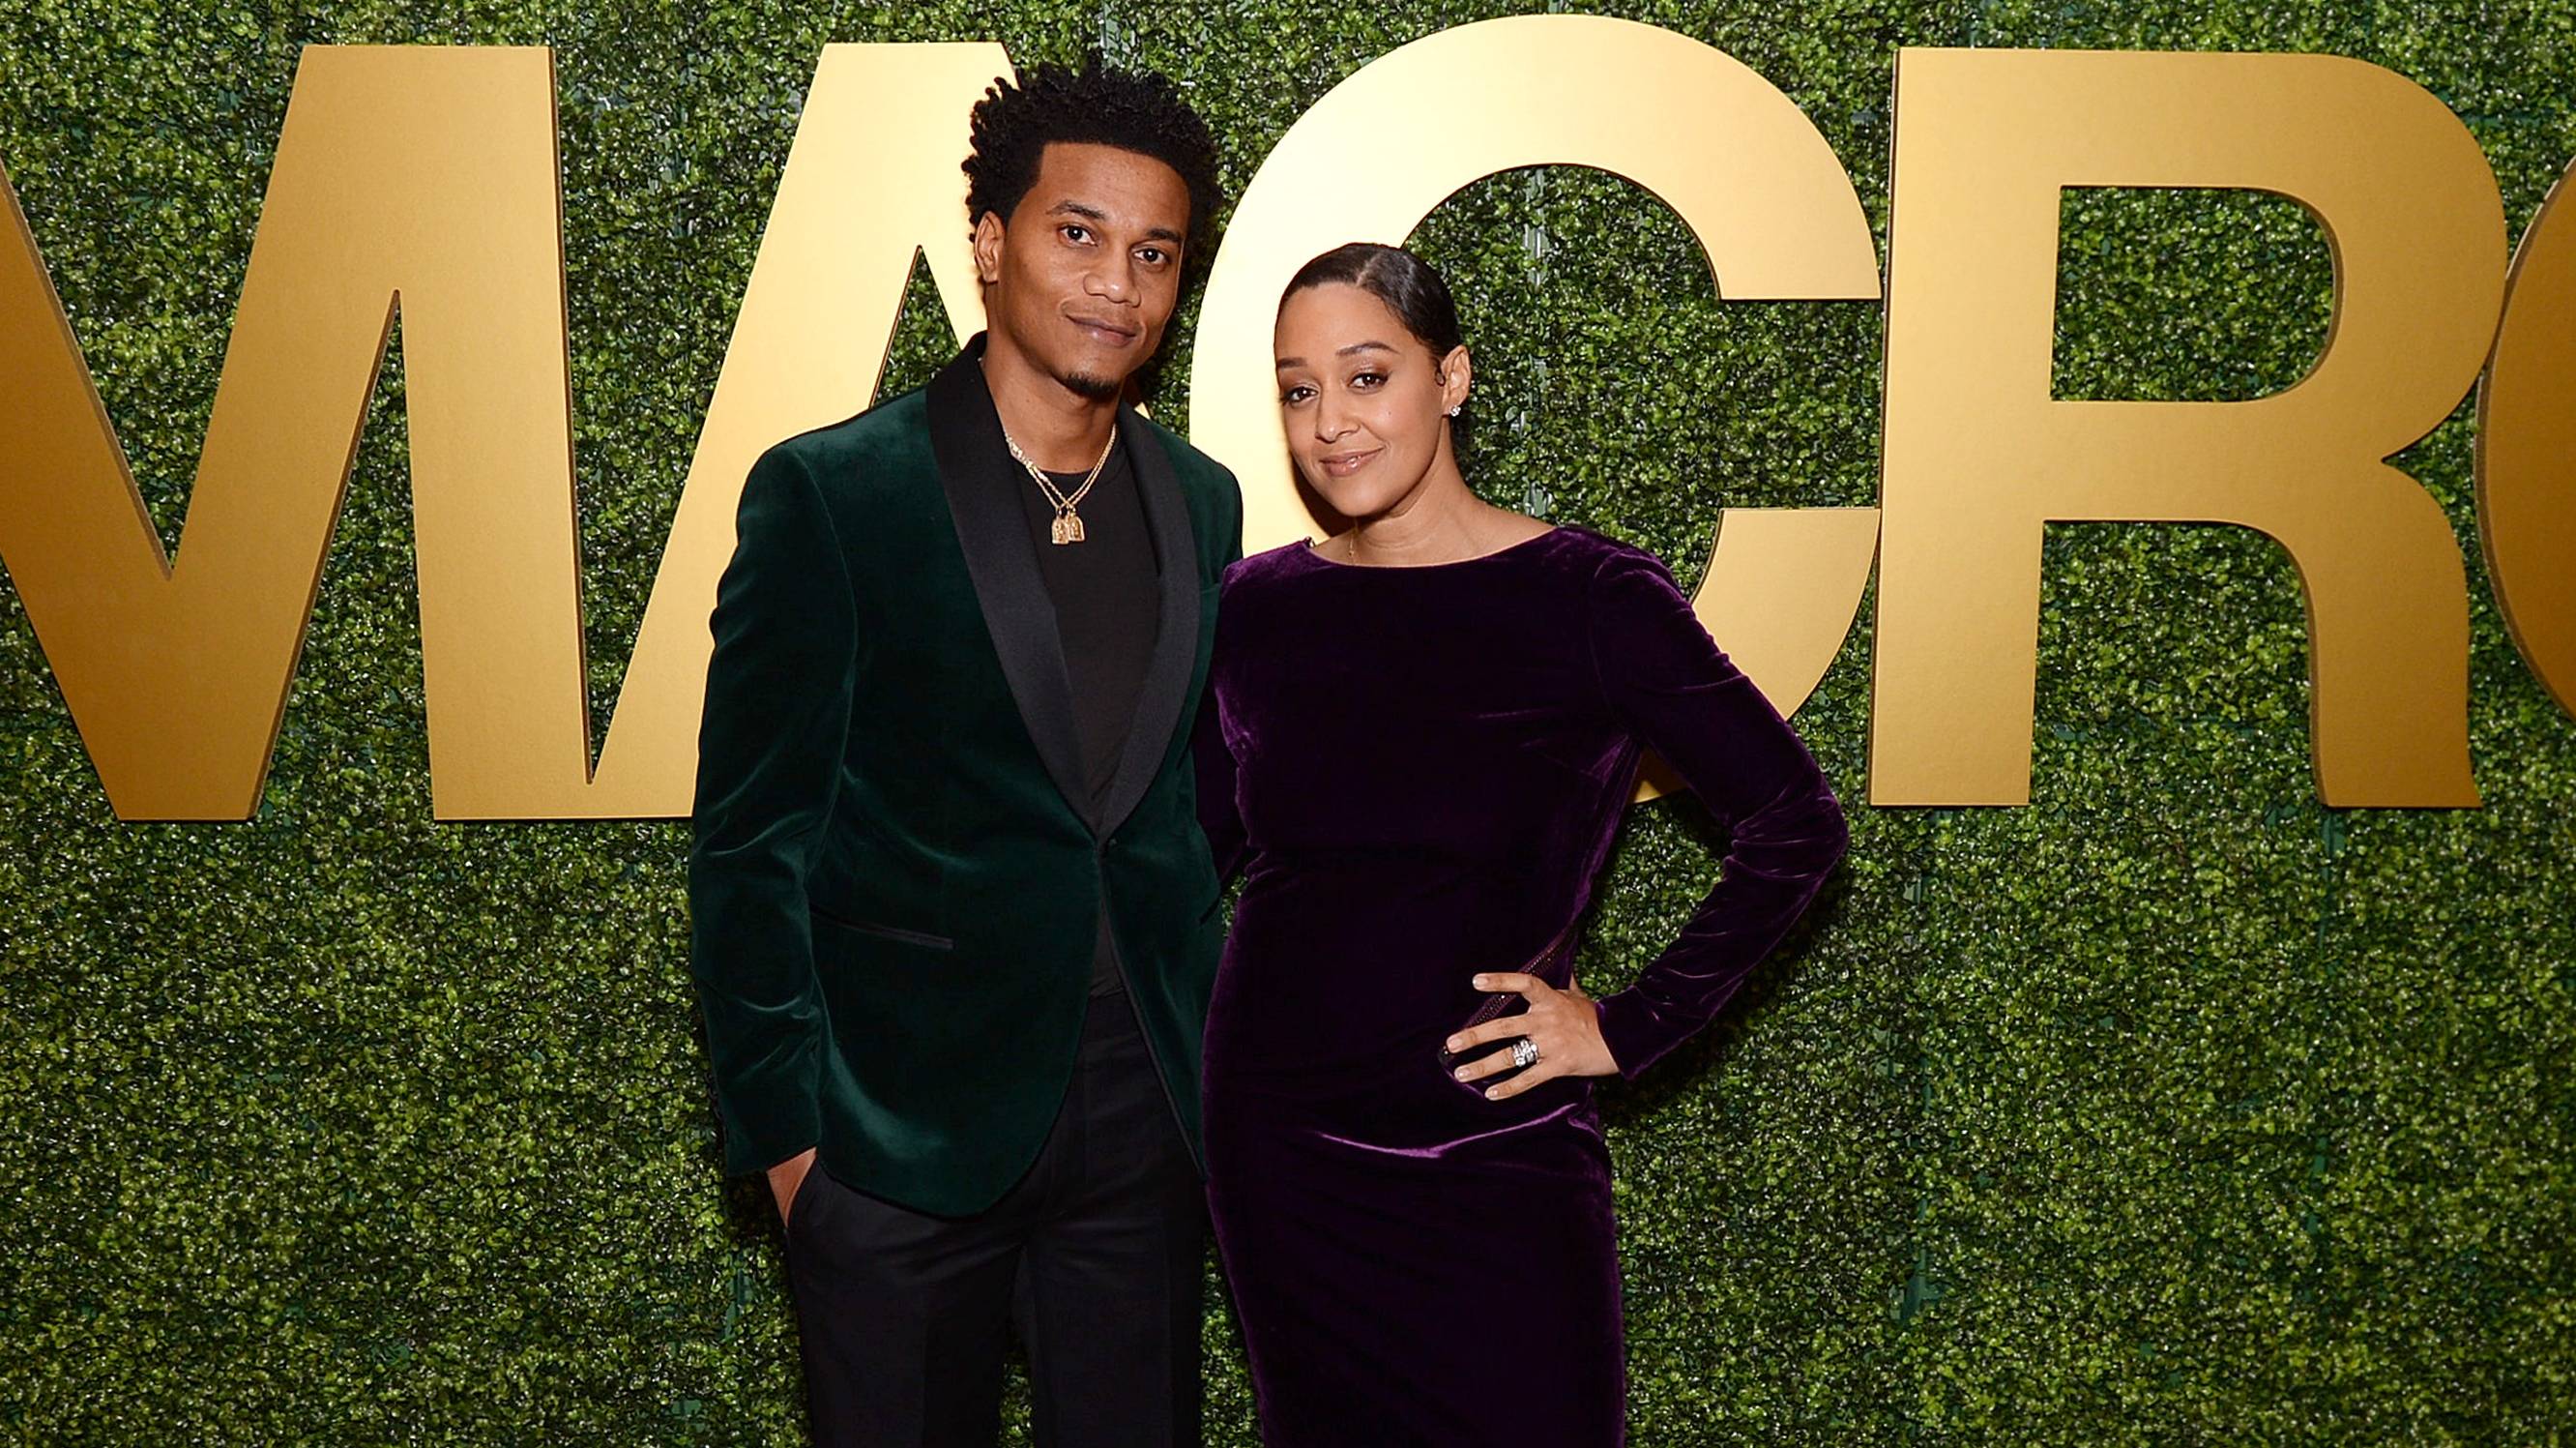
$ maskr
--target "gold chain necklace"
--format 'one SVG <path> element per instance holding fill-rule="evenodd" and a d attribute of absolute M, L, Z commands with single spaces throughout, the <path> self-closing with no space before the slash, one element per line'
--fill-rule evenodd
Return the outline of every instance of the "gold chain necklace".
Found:
<path fill-rule="evenodd" d="M 1068 494 L 1059 488 L 1051 477 L 1025 454 L 1004 427 L 1002 431 L 1009 452 L 1029 473 L 1056 513 L 1051 525 L 1051 542 L 1058 546 L 1082 543 L 1085 538 L 1085 527 L 1075 509 L 1097 482 L 1117 438 L 1115 420 L 1099 456 L 1079 486 Z"/>

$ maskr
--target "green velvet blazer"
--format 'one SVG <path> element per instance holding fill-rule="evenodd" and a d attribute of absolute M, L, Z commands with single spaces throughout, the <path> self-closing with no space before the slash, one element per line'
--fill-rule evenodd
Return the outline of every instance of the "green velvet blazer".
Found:
<path fill-rule="evenodd" d="M 738 546 L 719 586 L 699 751 L 690 863 L 691 966 L 704 1016 L 728 1172 L 754 1172 L 817 1146 L 820 1163 L 851 1185 L 924 1213 L 967 1215 L 991 1206 L 1035 1159 L 1069 1083 L 1102 919 L 1178 1121 L 1197 1151 L 1199 1043 L 1221 938 L 1219 883 L 1196 818 L 1189 740 L 1206 674 L 1221 573 L 1240 553 L 1240 493 L 1227 470 L 1130 408 L 1118 414 L 1160 566 L 1161 617 L 1135 720 L 1100 818 L 1089 817 L 1062 648 L 997 418 L 976 363 L 980 337 L 924 388 L 769 448 L 750 471 L 737 516 Z"/>

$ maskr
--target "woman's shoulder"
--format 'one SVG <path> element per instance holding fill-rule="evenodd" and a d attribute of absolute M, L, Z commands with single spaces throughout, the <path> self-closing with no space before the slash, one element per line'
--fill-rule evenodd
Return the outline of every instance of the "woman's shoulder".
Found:
<path fill-rule="evenodd" d="M 1233 597 L 1239 590 L 1257 589 L 1290 572 L 1303 562 L 1309 545 L 1307 540 L 1302 539 L 1243 557 L 1227 566 L 1221 579 L 1225 597 Z"/>
<path fill-rule="evenodd" d="M 1642 547 L 1579 525 L 1560 525 L 1537 538 L 1530 550 L 1537 562 L 1557 573 L 1566 583 L 1591 593 L 1630 593 L 1642 586 L 1649 591 L 1676 589 L 1669 566 L 1654 553 Z"/>
<path fill-rule="evenodd" d="M 1560 524 L 1537 536 L 1537 540 L 1553 545 L 1556 556 L 1576 566 L 1597 568 L 1612 558 L 1653 559 L 1654 555 L 1636 546 L 1581 525 Z"/>
<path fill-rule="evenodd" d="M 1657 554 L 1641 546 L 1579 526 L 1562 525 L 1546 537 L 1563 542 L 1557 553 L 1563 565 L 1597 583 L 1610 583 L 1639 578 L 1661 579 L 1669 586 L 1672 580 L 1671 567 Z"/>

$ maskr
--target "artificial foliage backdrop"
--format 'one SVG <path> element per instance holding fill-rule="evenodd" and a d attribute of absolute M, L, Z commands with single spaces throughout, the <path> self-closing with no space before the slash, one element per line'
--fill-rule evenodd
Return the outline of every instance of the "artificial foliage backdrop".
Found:
<path fill-rule="evenodd" d="M 1611 1100 L 1639 1443 L 2543 1442 L 2576 1426 L 2575 727 L 2517 661 L 2487 591 L 2472 520 L 2470 408 L 2399 459 L 2450 511 L 2470 570 L 2475 812 L 2331 811 L 2307 771 L 2305 630 L 2294 570 L 2265 539 L 2224 527 L 2061 525 L 2047 535 L 2033 805 L 2015 810 L 1865 807 L 1871 604 L 1799 724 L 1852 808 L 1853 852 L 1808 924 L 1705 1040 Z M 111 814 L 13 591 L 0 600 L 0 1433 L 41 1442 L 794 1442 L 802 1432 L 792 1323 L 766 1189 L 723 1180 L 684 953 L 683 824 L 438 824 L 430 816 L 398 336 L 368 422 L 261 810 L 249 824 L 121 824 Z M 1021 64 L 1097 51 L 1180 78 L 1217 130 L 1235 191 L 1307 104 L 1391 47 L 1513 6 L 1318 3 L 454 4 L 10 0 L 0 11 L 0 148 L 164 536 L 174 546 L 299 49 L 311 43 L 552 44 L 560 94 L 587 641 L 604 726 L 814 62 L 829 41 L 1001 39 Z M 1492 500 L 1648 545 L 1696 584 L 1720 507 L 1869 504 L 1877 491 L 1881 318 L 1870 304 L 1723 304 L 1680 223 L 1631 184 L 1571 169 L 1510 172 L 1460 192 L 1416 238 L 1458 285 L 1480 374 L 1470 478 Z M 2394 67 L 2460 112 L 2491 159 L 2517 236 L 2576 147 L 2576 0 L 2136 0 L 2130 3 L 1820 1 L 1602 6 L 1724 48 L 1796 99 L 1851 171 L 1885 250 L 1892 62 L 1898 44 L 2329 51 Z M 2295 382 L 2325 340 L 2333 267 L 2321 232 L 2294 204 L 2236 193 L 2068 192 L 2060 267 L 2060 396 L 2246 398 Z M 1721 842 L 1687 800 L 1635 810 L 1583 940 L 1585 979 L 1613 989 L 1654 954 L 1711 879 Z M 1210 1441 L 1255 1442 L 1237 1338 L 1211 1279 Z M 1547 1323 L 1494 1324 L 1503 1286 L 1459 1316 L 1493 1342 L 1498 1391 L 1545 1375 Z M 922 380 L 950 344 L 918 276 L 888 387 Z M 1152 401 L 1186 427 L 1188 311 Z"/>

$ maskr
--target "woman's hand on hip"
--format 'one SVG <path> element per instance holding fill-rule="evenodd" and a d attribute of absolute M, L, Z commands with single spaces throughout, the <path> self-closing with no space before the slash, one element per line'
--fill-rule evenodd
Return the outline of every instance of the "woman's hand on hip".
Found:
<path fill-rule="evenodd" d="M 1453 1055 L 1490 1043 L 1527 1039 L 1536 1049 L 1536 1059 L 1511 1079 L 1485 1089 L 1488 1099 L 1502 1100 L 1561 1076 L 1595 1077 L 1617 1075 L 1618 1067 L 1601 1033 L 1594 1002 L 1573 983 L 1561 991 L 1536 976 L 1516 971 L 1474 975 L 1472 983 L 1478 991 L 1519 993 L 1528 1004 L 1524 1014 L 1495 1018 L 1452 1035 L 1444 1044 Z M 1515 1069 L 1513 1051 L 1501 1049 L 1458 1067 L 1453 1074 L 1463 1083 Z"/>

